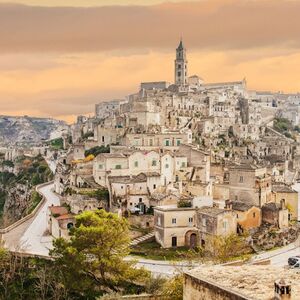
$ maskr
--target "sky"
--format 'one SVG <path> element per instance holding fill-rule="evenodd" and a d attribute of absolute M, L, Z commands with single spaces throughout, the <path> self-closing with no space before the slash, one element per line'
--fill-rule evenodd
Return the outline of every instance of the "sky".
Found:
<path fill-rule="evenodd" d="M 207 82 L 215 82 L 247 79 L 249 89 L 291 92 L 300 92 L 300 1 L 292 0 L 197 0 L 193 1 L 135 0 L 24 0 L 6 1 L 0 0 L 0 115 L 27 115 L 57 118 L 72 122 L 78 114 L 93 114 L 95 103 L 107 100 L 124 98 L 128 94 L 138 91 L 140 82 L 165 80 L 173 83 L 175 51 L 181 36 L 188 51 L 189 75 L 200 75 Z"/>

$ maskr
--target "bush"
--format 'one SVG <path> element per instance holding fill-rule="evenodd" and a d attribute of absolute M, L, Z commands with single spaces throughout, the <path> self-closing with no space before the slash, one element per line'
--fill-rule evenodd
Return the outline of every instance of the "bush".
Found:
<path fill-rule="evenodd" d="M 192 207 L 192 205 L 191 201 L 185 200 L 179 200 L 178 204 L 178 208 L 188 208 Z"/>
<path fill-rule="evenodd" d="M 4 160 L 2 163 L 3 166 L 5 166 L 13 168 L 14 167 L 14 163 L 12 161 L 8 160 Z"/>
<path fill-rule="evenodd" d="M 98 146 L 94 147 L 86 151 L 85 152 L 85 157 L 89 157 L 87 156 L 92 155 L 95 157 L 101 153 L 110 153 L 110 146 Z"/>

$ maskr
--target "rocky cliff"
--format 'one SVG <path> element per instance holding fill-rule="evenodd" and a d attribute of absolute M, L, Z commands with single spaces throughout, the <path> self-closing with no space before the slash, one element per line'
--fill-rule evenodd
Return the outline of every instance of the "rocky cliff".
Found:
<path fill-rule="evenodd" d="M 36 145 L 41 143 L 42 141 L 50 139 L 52 134 L 61 132 L 66 130 L 67 125 L 62 121 L 52 119 L 40 118 L 35 118 L 24 116 L 25 117 L 20 117 L 0 116 L 0 145 L 4 146 L 13 145 Z"/>
<path fill-rule="evenodd" d="M 32 211 L 40 201 L 41 197 L 35 190 L 35 185 L 52 180 L 53 175 L 47 164 L 41 155 L 33 158 L 21 157 L 17 158 L 13 163 L 14 167 L 13 171 L 4 170 L 0 171 L 0 227 L 5 227 L 11 224 L 32 212 Z M 3 161 L 0 165 L 4 163 Z"/>

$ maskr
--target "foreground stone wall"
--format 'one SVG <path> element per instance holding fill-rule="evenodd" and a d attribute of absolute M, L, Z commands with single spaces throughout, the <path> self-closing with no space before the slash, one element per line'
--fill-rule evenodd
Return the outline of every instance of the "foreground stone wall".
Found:
<path fill-rule="evenodd" d="M 254 300 L 249 298 L 224 287 L 218 285 L 205 279 L 200 278 L 196 278 L 186 272 L 184 280 L 184 289 L 183 300 Z"/>

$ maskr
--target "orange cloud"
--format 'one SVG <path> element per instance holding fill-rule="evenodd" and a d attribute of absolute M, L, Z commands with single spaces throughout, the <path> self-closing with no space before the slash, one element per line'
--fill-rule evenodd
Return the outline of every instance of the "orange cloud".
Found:
<path fill-rule="evenodd" d="M 122 50 L 127 49 L 165 49 L 169 50 L 174 47 L 174 42 L 182 35 L 191 48 L 204 49 L 233 49 L 275 46 L 299 47 L 300 20 L 299 16 L 300 6 L 299 1 L 279 0 L 242 1 L 238 0 L 204 0 L 193 3 L 168 3 L 150 6 L 119 6 L 86 8 L 44 7 L 31 7 L 19 5 L 0 5 L 0 35 L 1 39 L 0 52 L 41 52 L 57 51 L 68 52 Z"/>
<path fill-rule="evenodd" d="M 300 5 L 298 1 L 279 0 L 259 1 L 215 0 L 204 0 L 197 3 L 166 4 L 140 7 L 100 7 L 95 8 L 29 7 L 18 5 L 0 5 L 0 102 L 1 114 L 28 114 L 32 115 L 61 117 L 69 121 L 77 114 L 88 114 L 93 111 L 95 103 L 108 99 L 119 98 L 137 91 L 140 81 L 167 80 L 173 82 L 173 66 L 175 51 L 180 35 L 183 35 L 188 52 L 190 74 L 200 74 L 207 82 L 246 79 L 251 89 L 295 92 L 300 90 L 300 20 L 298 16 Z"/>

